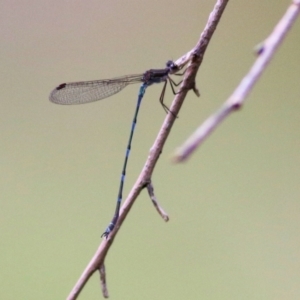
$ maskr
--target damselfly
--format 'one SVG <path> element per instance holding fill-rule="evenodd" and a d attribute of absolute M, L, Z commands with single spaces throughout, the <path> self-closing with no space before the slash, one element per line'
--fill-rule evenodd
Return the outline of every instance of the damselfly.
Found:
<path fill-rule="evenodd" d="M 164 84 L 160 98 L 160 102 L 166 112 L 170 111 L 163 101 L 168 80 L 175 95 L 174 85 L 178 86 L 169 75 L 177 73 L 179 70 L 178 66 L 172 61 L 168 61 L 165 69 L 151 69 L 142 74 L 136 75 L 130 75 L 108 79 L 101 80 L 66 83 L 61 84 L 52 91 L 49 98 L 51 102 L 64 105 L 70 105 L 87 103 L 97 101 L 111 96 L 112 95 L 117 93 L 130 84 L 142 82 L 138 95 L 137 104 L 133 120 L 122 171 L 116 207 L 114 215 L 112 220 L 106 229 L 102 236 L 107 237 L 114 228 L 117 222 L 119 215 L 120 206 L 122 199 L 122 195 L 125 178 L 127 164 L 133 136 L 141 101 L 145 93 L 146 88 L 152 84 L 164 82 Z"/>

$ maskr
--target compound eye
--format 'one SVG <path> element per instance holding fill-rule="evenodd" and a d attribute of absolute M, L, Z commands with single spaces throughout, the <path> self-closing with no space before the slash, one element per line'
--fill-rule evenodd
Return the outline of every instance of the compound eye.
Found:
<path fill-rule="evenodd" d="M 174 72 L 178 71 L 179 69 L 178 67 L 173 61 L 169 60 L 168 62 L 167 60 L 166 66 L 168 69 L 173 71 Z"/>
<path fill-rule="evenodd" d="M 170 61 L 167 61 L 166 65 L 168 68 L 173 67 L 174 67 L 174 65 L 173 61 L 169 60 Z"/>

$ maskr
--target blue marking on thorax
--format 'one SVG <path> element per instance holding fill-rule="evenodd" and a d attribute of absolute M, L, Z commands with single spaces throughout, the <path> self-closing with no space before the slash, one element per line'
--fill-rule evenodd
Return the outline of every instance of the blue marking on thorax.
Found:
<path fill-rule="evenodd" d="M 168 77 L 168 75 L 166 75 L 162 77 L 156 77 L 149 79 L 150 80 L 146 83 L 147 85 L 148 86 L 149 86 L 155 83 L 156 84 L 166 81 Z"/>

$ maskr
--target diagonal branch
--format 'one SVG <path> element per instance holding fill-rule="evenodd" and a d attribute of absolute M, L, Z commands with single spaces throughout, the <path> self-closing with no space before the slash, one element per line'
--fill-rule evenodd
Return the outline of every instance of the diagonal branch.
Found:
<path fill-rule="evenodd" d="M 226 6 L 229 0 L 217 0 L 215 7 L 210 15 L 204 31 L 202 33 L 198 42 L 194 48 L 175 62 L 181 70 L 186 64 L 189 64 L 179 91 L 175 97 L 170 107 L 170 110 L 166 117 L 151 149 L 149 155 L 141 172 L 137 180 L 124 203 L 121 209 L 119 218 L 114 230 L 110 234 L 107 239 L 103 239 L 99 247 L 67 298 L 68 300 L 72 300 L 76 299 L 91 276 L 104 264 L 104 260 L 108 251 L 111 246 L 116 235 L 136 199 L 144 187 L 146 187 L 151 181 L 152 174 L 164 145 L 169 135 L 180 109 L 187 94 L 190 89 L 194 90 L 197 95 L 199 93 L 195 85 L 195 78 L 200 65 L 204 56 L 205 51 Z"/>

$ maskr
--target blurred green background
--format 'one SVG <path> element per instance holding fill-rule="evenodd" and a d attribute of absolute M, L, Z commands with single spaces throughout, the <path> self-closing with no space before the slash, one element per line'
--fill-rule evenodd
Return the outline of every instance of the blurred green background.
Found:
<path fill-rule="evenodd" d="M 98 0 L 78 1 L 2 0 L 0 6 L 1 111 L 1 207 L 0 298 L 4 300 L 19 299 L 65 299 L 101 242 L 101 235 L 111 219 L 115 206 L 121 170 L 139 86 L 130 86 L 112 98 L 82 106 L 58 106 L 47 101 L 50 91 L 61 82 L 108 78 L 163 67 L 168 59 L 177 59 L 195 45 L 216 1 L 104 1 Z M 106 261 L 108 287 L 112 299 L 300 299 L 300 141 L 299 119 L 300 107 L 300 21 L 296 23 L 241 111 L 232 115 L 186 163 L 175 165 L 170 162 L 170 155 L 231 93 L 249 69 L 255 58 L 251 50 L 270 33 L 291 1 L 230 1 L 208 49 L 197 79 L 202 98 L 189 93 L 155 170 L 153 177 L 156 196 L 171 218 L 166 225 L 155 211 L 145 190 L 139 197 L 118 235 Z M 148 89 L 142 103 L 127 173 L 124 196 L 128 194 L 142 167 L 165 116 L 158 100 L 162 86 L 157 85 Z M 79 299 L 102 299 L 97 273 L 83 290 Z M 165 100 L 169 105 L 174 97 L 168 89 Z"/>

